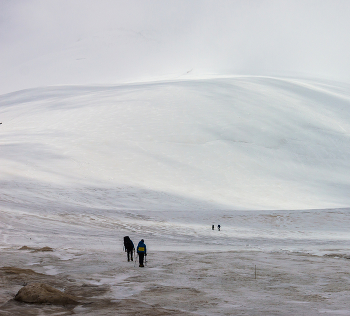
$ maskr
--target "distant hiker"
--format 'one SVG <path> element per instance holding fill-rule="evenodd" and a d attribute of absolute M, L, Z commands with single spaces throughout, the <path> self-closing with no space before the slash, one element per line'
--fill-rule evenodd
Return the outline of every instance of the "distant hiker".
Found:
<path fill-rule="evenodd" d="M 214 225 L 212 225 L 212 230 L 214 230 Z"/>
<path fill-rule="evenodd" d="M 139 257 L 139 267 L 144 267 L 144 263 L 143 265 L 144 260 L 144 256 L 147 256 L 146 247 L 142 238 L 141 240 L 138 244 L 137 248 L 137 252 Z"/>
<path fill-rule="evenodd" d="M 218 225 L 218 231 L 220 231 L 221 225 Z"/>
<path fill-rule="evenodd" d="M 133 253 L 135 250 L 134 245 L 132 241 L 129 237 L 130 236 L 125 236 L 124 239 L 124 248 L 126 253 L 127 251 L 127 257 L 128 261 L 133 261 Z"/>

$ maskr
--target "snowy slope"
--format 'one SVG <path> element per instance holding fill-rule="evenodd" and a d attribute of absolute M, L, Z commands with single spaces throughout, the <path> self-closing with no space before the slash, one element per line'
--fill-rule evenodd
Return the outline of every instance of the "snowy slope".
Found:
<path fill-rule="evenodd" d="M 72 247 L 72 235 L 75 247 L 114 248 L 116 240 L 129 233 L 147 237 L 154 249 L 183 248 L 190 242 L 193 249 L 200 249 L 195 245 L 204 242 L 210 247 L 220 246 L 236 249 L 249 245 L 254 249 L 290 249 L 320 251 L 328 244 L 337 243 L 337 248 L 348 247 L 349 205 L 349 148 L 350 114 L 348 86 L 337 83 L 263 77 L 232 77 L 195 80 L 130 84 L 115 86 L 56 86 L 20 91 L 0 96 L 1 138 L 1 185 L 0 208 L 4 244 L 46 244 L 49 239 L 61 247 Z M 224 226 L 220 236 L 210 230 L 211 224 Z"/>
<path fill-rule="evenodd" d="M 4 189 L 8 184 L 10 198 L 24 198 L 27 193 L 21 191 L 25 185 L 52 186 L 53 195 L 47 194 L 46 198 L 55 200 L 55 186 L 63 190 L 73 188 L 84 191 L 85 186 L 112 190 L 110 195 L 102 201 L 95 195 L 64 197 L 89 204 L 110 207 L 122 207 L 118 194 L 125 187 L 153 192 L 153 196 L 132 195 L 126 199 L 138 208 L 153 208 L 154 199 L 161 199 L 161 209 L 166 209 L 174 200 L 178 202 L 187 200 L 208 202 L 218 208 L 239 209 L 297 209 L 347 207 L 350 203 L 349 190 L 350 100 L 347 86 L 285 79 L 250 77 L 239 77 L 170 82 L 163 82 L 114 86 L 65 86 L 41 88 L 16 92 L 0 96 L 1 138 L 1 177 Z M 45 195 L 43 189 L 33 195 Z M 18 190 L 11 187 L 15 180 Z"/>

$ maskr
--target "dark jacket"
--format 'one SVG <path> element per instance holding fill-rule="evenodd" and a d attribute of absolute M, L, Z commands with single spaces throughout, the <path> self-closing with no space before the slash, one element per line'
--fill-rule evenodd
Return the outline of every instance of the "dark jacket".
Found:
<path fill-rule="evenodd" d="M 124 239 L 124 243 L 125 251 L 132 251 L 134 249 L 134 245 L 131 239 L 127 236 L 125 236 Z"/>

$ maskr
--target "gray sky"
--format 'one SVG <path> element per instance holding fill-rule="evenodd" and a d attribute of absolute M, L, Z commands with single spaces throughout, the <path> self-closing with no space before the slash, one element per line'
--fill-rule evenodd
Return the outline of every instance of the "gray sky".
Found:
<path fill-rule="evenodd" d="M 126 1 L 112 0 L 30 0 L 0 0 L 0 93 L 31 87 L 58 84 L 116 83 L 128 81 L 145 80 L 162 76 L 177 78 L 192 70 L 192 74 L 199 75 L 204 73 L 277 75 L 298 76 L 302 75 L 350 81 L 350 0 L 296 0 L 292 1 L 272 0 L 233 0 L 227 1 L 185 0 L 130 0 Z"/>

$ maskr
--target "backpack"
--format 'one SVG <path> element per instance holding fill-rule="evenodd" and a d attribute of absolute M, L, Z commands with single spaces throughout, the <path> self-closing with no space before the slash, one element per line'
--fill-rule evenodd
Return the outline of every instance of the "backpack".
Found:
<path fill-rule="evenodd" d="M 129 237 L 130 236 L 125 236 L 124 239 L 124 246 L 125 250 L 130 249 L 132 249 L 132 243 Z"/>

